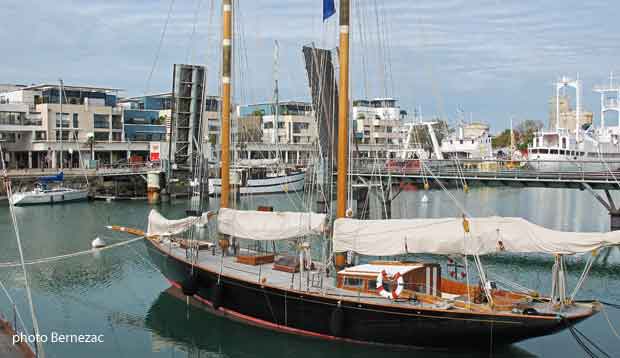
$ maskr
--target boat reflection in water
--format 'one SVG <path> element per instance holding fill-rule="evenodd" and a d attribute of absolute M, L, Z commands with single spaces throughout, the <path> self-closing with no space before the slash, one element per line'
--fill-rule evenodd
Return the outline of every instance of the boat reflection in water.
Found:
<path fill-rule="evenodd" d="M 405 354 L 415 354 L 418 350 L 410 349 L 388 350 L 375 346 L 358 345 L 339 342 L 332 342 L 311 338 L 295 336 L 263 329 L 232 321 L 214 314 L 209 307 L 193 298 L 187 299 L 179 288 L 171 287 L 159 294 L 145 317 L 145 327 L 152 332 L 153 350 L 158 351 L 174 348 L 193 353 L 212 353 L 207 356 L 236 357 L 293 357 L 297 358 L 337 356 L 348 357 L 401 357 Z M 491 347 L 494 357 L 533 357 L 534 355 L 516 346 L 507 346 L 503 347 Z M 462 351 L 425 350 L 424 357 L 438 358 L 464 356 Z M 472 352 L 472 354 L 483 354 L 480 352 Z"/>

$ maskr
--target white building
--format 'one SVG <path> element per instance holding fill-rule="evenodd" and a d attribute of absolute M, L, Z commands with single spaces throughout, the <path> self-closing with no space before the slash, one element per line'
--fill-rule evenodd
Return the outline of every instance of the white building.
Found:
<path fill-rule="evenodd" d="M 360 144 L 382 145 L 387 144 L 392 144 L 396 145 L 402 143 L 403 132 L 401 132 L 401 124 L 407 112 L 401 110 L 395 99 L 389 98 L 380 98 L 371 100 L 354 100 L 352 110 L 355 136 Z"/>
<path fill-rule="evenodd" d="M 102 164 L 111 163 L 137 155 L 146 158 L 149 150 L 149 142 L 127 142 L 124 137 L 123 110 L 115 105 L 119 89 L 85 86 L 64 86 L 63 91 L 64 95 L 61 114 L 59 99 L 60 88 L 59 84 L 41 84 L 30 86 L 15 86 L 0 94 L 0 132 L 4 140 L 3 148 L 8 154 L 9 168 L 60 168 L 62 163 L 62 168 L 74 168 L 79 167 L 92 157 Z"/>

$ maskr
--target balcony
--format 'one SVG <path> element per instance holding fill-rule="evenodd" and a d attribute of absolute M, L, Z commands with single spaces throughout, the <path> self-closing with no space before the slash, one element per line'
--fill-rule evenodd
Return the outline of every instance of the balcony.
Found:
<path fill-rule="evenodd" d="M 23 126 L 41 126 L 42 124 L 42 119 L 40 118 L 2 118 L 0 115 L 0 125 Z"/>

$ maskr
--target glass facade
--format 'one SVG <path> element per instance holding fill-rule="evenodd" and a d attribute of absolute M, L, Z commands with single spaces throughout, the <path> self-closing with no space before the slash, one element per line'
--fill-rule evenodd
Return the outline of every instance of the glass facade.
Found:
<path fill-rule="evenodd" d="M 85 98 L 98 99 L 107 106 L 115 106 L 117 100 L 116 95 L 113 95 L 98 91 L 91 91 L 71 90 L 63 89 L 64 94 L 63 103 L 70 104 L 84 104 Z M 48 103 L 55 104 L 59 103 L 59 88 L 47 88 L 42 90 L 41 100 L 40 98 L 41 103 Z"/>
<path fill-rule="evenodd" d="M 94 128 L 109 128 L 109 117 L 108 115 L 94 114 Z"/>

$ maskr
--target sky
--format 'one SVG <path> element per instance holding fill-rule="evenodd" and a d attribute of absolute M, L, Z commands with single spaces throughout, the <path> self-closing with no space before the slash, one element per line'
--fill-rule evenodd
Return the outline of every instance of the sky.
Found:
<path fill-rule="evenodd" d="M 352 98 L 393 96 L 410 114 L 417 107 L 426 118 L 441 116 L 455 123 L 458 108 L 464 110 L 466 119 L 489 122 L 494 133 L 508 127 L 511 116 L 516 120 L 535 119 L 547 123 L 550 97 L 553 93 L 553 83 L 563 75 L 580 78 L 583 82 L 583 99 L 586 109 L 595 112 L 595 123 L 599 121 L 599 96 L 591 90 L 595 84 L 608 83 L 609 73 L 618 70 L 617 60 L 620 50 L 616 24 L 620 15 L 620 3 L 596 0 L 581 1 L 431 0 L 352 0 L 351 85 Z M 56 83 L 60 77 L 69 85 L 105 86 L 124 89 L 121 95 L 131 96 L 170 91 L 172 86 L 172 64 L 177 63 L 206 64 L 208 69 L 208 93 L 217 94 L 218 88 L 221 0 L 122 0 L 56 1 L 2 0 L 0 15 L 0 41 L 2 52 L 0 83 Z M 309 90 L 301 50 L 303 45 L 331 48 L 337 47 L 337 16 L 322 22 L 322 0 L 238 0 L 235 9 L 235 54 L 234 103 L 252 103 L 272 100 L 274 78 L 274 41 L 279 43 L 278 77 L 281 99 L 309 100 Z"/>

